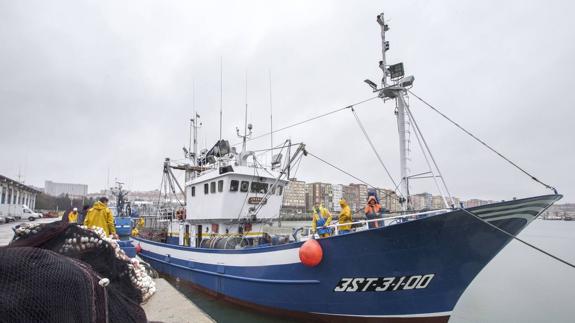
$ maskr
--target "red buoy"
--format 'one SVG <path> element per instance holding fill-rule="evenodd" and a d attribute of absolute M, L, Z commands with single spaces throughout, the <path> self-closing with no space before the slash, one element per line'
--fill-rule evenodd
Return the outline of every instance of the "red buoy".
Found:
<path fill-rule="evenodd" d="M 138 243 L 135 248 L 136 252 L 137 253 L 139 254 L 142 250 L 142 248 L 140 244 Z"/>
<path fill-rule="evenodd" d="M 301 262 L 305 265 L 311 267 L 317 266 L 321 262 L 323 255 L 322 247 L 316 240 L 310 239 L 305 242 L 299 249 L 299 257 Z"/>

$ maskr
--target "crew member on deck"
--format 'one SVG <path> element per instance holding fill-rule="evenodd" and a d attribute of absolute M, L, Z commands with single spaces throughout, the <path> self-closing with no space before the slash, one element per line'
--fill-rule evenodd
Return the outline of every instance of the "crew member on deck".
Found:
<path fill-rule="evenodd" d="M 331 235 L 331 229 L 326 226 L 329 226 L 332 220 L 332 216 L 330 212 L 326 208 L 321 205 L 314 207 L 313 213 L 312 226 L 312 231 L 313 233 L 317 232 L 321 238 L 328 237 Z"/>
<path fill-rule="evenodd" d="M 99 201 L 95 202 L 92 208 L 88 212 L 84 221 L 84 225 L 88 227 L 98 227 L 102 228 L 105 232 L 107 236 L 112 235 L 117 239 L 118 239 L 116 232 L 115 225 L 113 217 L 111 210 L 107 207 L 108 199 L 107 197 L 101 197 Z"/>
<path fill-rule="evenodd" d="M 78 217 L 78 210 L 75 206 L 72 211 L 68 214 L 68 222 L 71 223 L 77 223 Z"/>
<path fill-rule="evenodd" d="M 364 207 L 364 212 L 368 220 L 372 220 L 376 219 L 381 218 L 383 209 L 376 199 L 375 196 L 369 196 L 367 204 L 365 208 Z M 376 228 L 382 226 L 383 226 L 383 221 L 372 221 L 374 222 L 369 222 L 369 228 Z"/>
<path fill-rule="evenodd" d="M 343 225 L 341 224 L 351 223 L 352 221 L 352 217 L 351 210 L 347 203 L 343 198 L 339 202 L 341 207 L 341 211 L 339 217 L 339 221 L 338 219 L 339 224 L 338 226 L 339 234 L 345 234 L 350 232 L 351 230 L 351 224 Z"/>

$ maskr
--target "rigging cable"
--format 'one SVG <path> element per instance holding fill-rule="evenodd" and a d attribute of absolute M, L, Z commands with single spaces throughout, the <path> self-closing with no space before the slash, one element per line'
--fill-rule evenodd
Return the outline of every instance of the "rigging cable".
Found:
<path fill-rule="evenodd" d="M 375 154 L 382 167 L 383 167 L 389 178 L 392 182 L 396 189 L 398 186 L 391 175 L 389 171 L 383 162 L 382 159 L 377 151 L 365 129 L 358 116 L 353 107 L 351 107 L 351 110 L 360 128 L 368 142 L 371 148 Z M 398 193 L 402 194 L 401 192 Z"/>
<path fill-rule="evenodd" d="M 437 182 L 435 173 L 434 173 L 430 164 L 427 156 L 423 148 L 422 143 L 423 143 L 428 154 L 432 161 L 434 166 L 438 173 L 439 177 L 448 196 L 451 203 L 452 207 L 454 207 L 454 201 L 449 190 L 441 172 L 433 155 L 413 115 L 408 105 L 405 110 L 406 110 L 409 118 L 414 126 L 415 132 L 415 136 L 421 149 L 429 168 L 433 175 L 433 179 L 444 201 L 446 207 L 449 207 L 446 200 L 442 190 Z"/>
<path fill-rule="evenodd" d="M 460 208 L 461 210 L 477 219 L 490 226 L 501 232 L 533 249 L 542 253 L 556 260 L 573 268 L 575 268 L 575 265 L 546 251 L 541 249 L 530 243 L 525 241 L 510 233 L 486 221 L 478 216 L 472 212 L 471 212 L 464 208 Z"/>
<path fill-rule="evenodd" d="M 528 176 L 533 180 L 539 183 L 548 189 L 552 190 L 555 194 L 559 194 L 558 193 L 556 188 L 545 183 L 541 181 L 509 159 L 493 148 L 477 137 L 457 123 L 451 119 L 434 107 L 429 103 L 414 93 L 410 90 L 407 91 L 427 106 L 443 117 L 464 132 L 493 152 L 502 158 L 516 168 Z"/>
<path fill-rule="evenodd" d="M 304 155 L 302 154 L 296 162 L 295 170 L 293 172 L 293 178 L 296 178 L 298 170 L 299 170 L 299 167 L 301 163 L 302 159 Z"/>
<path fill-rule="evenodd" d="M 367 102 L 376 99 L 380 96 L 375 96 L 352 104 L 344 107 L 333 110 L 311 118 L 277 129 L 251 138 L 248 138 L 247 141 L 251 141 L 285 130 L 305 123 L 327 116 L 344 110 L 353 108 L 353 107 Z M 237 146 L 243 143 L 239 142 L 232 145 L 233 146 Z"/>

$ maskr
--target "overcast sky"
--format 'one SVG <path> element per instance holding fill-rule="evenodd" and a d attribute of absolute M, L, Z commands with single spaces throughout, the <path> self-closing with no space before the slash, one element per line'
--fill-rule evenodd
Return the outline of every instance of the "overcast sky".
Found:
<path fill-rule="evenodd" d="M 375 16 L 383 10 L 390 26 L 388 63 L 404 62 L 407 73 L 415 75 L 414 91 L 546 183 L 556 186 L 565 196 L 563 202 L 575 202 L 575 151 L 573 147 L 575 119 L 575 47 L 574 4 L 569 1 L 139 1 L 0 1 L 0 174 L 16 179 L 19 171 L 27 184 L 43 187 L 45 180 L 88 184 L 91 193 L 106 187 L 108 168 L 111 182 L 116 178 L 127 183 L 130 190 L 159 189 L 163 158 L 183 159 L 182 147 L 188 145 L 189 119 L 195 105 L 204 125 L 200 132 L 200 146 L 212 146 L 219 137 L 220 57 L 223 62 L 223 133 L 233 143 L 237 142 L 234 126 L 242 126 L 247 72 L 248 121 L 254 124 L 254 136 L 269 131 L 269 75 L 271 71 L 274 127 L 281 127 L 373 96 L 363 79 L 380 80 L 381 41 Z M 436 158 L 452 194 L 462 198 L 505 199 L 550 193 L 412 98 L 412 110 Z M 288 138 L 306 143 L 309 150 L 374 185 L 392 187 L 350 112 L 344 111 L 274 135 L 275 143 Z M 399 175 L 397 133 L 392 103 L 375 100 L 357 107 L 357 112 L 397 182 Z M 308 157 L 303 160 L 297 174 L 298 179 L 345 184 L 356 181 Z M 426 171 L 414 141 L 412 174 Z M 415 182 L 412 192 L 434 191 L 430 181 Z M 270 144 L 268 137 L 249 143 L 252 149 L 267 148 Z"/>

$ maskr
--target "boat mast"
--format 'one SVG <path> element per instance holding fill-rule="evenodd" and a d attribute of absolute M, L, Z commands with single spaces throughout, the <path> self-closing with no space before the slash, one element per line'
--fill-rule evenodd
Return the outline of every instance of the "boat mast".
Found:
<path fill-rule="evenodd" d="M 377 16 L 377 21 L 381 28 L 382 50 L 382 59 L 379 63 L 379 66 L 383 72 L 381 87 L 378 89 L 376 84 L 368 80 L 365 81 L 373 88 L 374 92 L 379 92 L 379 96 L 383 99 L 395 99 L 396 103 L 396 113 L 399 138 L 401 183 L 399 188 L 402 196 L 400 200 L 403 212 L 411 209 L 409 194 L 409 185 L 408 181 L 409 175 L 408 163 L 409 153 L 409 122 L 406 111 L 408 104 L 406 100 L 407 95 L 406 88 L 411 86 L 414 80 L 413 76 L 404 77 L 403 64 L 387 65 L 386 57 L 386 53 L 389 48 L 389 43 L 384 36 L 390 27 L 384 22 L 384 12 Z"/>
<path fill-rule="evenodd" d="M 379 64 L 379 66 L 383 73 L 382 81 L 381 83 L 383 89 L 387 86 L 387 76 L 388 74 L 386 66 L 386 52 L 389 48 L 389 42 L 386 41 L 385 34 L 389 29 L 389 27 L 384 21 L 384 13 L 382 12 L 381 14 L 377 16 L 377 21 L 379 24 L 381 28 L 382 50 L 382 59 Z"/>
<path fill-rule="evenodd" d="M 272 102 L 273 104 L 272 97 L 272 87 L 271 74 L 271 70 L 268 70 L 269 81 L 269 85 L 270 115 L 270 157 L 271 157 L 270 161 L 270 165 L 274 164 L 273 163 L 273 107 Z"/>
<path fill-rule="evenodd" d="M 248 83 L 247 76 L 247 72 L 246 70 L 245 79 L 245 111 L 244 130 L 242 146 L 242 153 L 246 153 L 247 130 L 247 124 L 248 104 L 248 86 L 247 81 Z"/>
<path fill-rule="evenodd" d="M 247 166 L 247 161 L 245 157 L 248 154 L 246 145 L 247 139 L 251 136 L 252 132 L 252 124 L 247 124 L 248 112 L 248 97 L 247 76 L 247 72 L 246 70 L 245 79 L 245 111 L 244 128 L 244 132 L 242 136 L 238 127 L 236 127 L 236 132 L 238 137 L 242 139 L 242 151 L 239 156 L 239 164 L 243 166 Z"/>
<path fill-rule="evenodd" d="M 219 139 L 221 142 L 222 138 L 222 133 L 223 113 L 223 59 L 224 58 L 220 57 L 220 117 L 219 124 L 220 122 L 219 133 Z"/>

